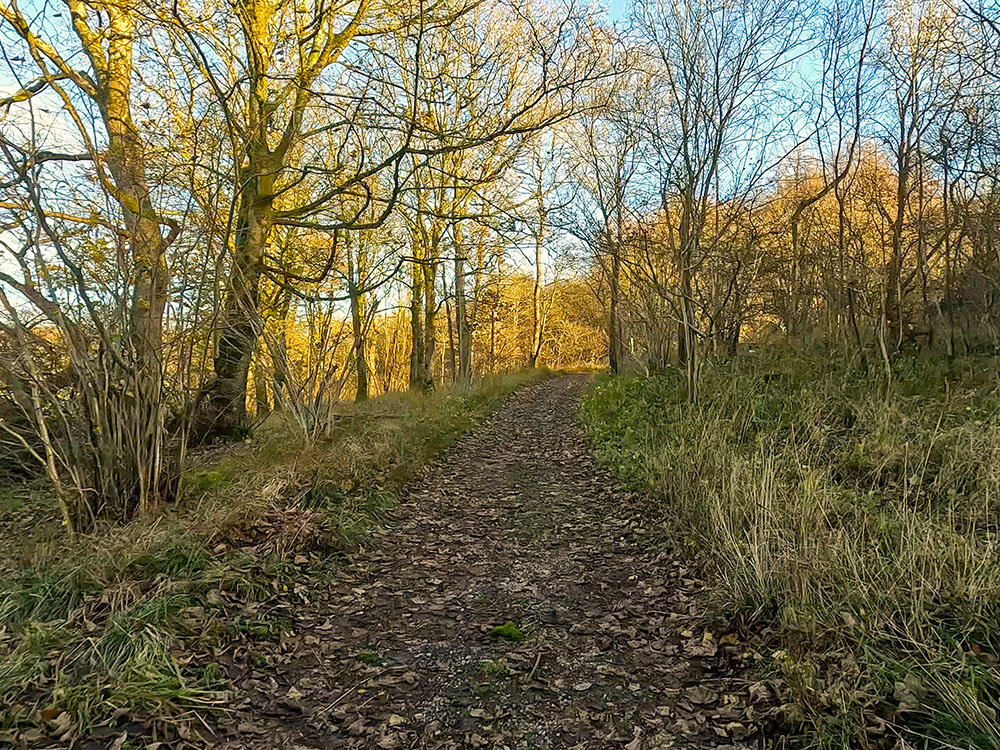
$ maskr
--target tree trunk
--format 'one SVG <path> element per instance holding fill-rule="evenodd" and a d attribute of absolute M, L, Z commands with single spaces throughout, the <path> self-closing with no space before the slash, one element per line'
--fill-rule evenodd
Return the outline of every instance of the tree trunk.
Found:
<path fill-rule="evenodd" d="M 691 404 L 697 402 L 697 358 L 694 322 L 694 311 L 692 301 L 693 292 L 691 274 L 687 260 L 682 265 L 680 280 L 682 320 L 680 326 L 678 346 L 680 364 L 684 367 L 686 379 L 688 400 Z"/>
<path fill-rule="evenodd" d="M 264 366 L 264 346 L 262 341 L 260 341 L 257 348 L 254 366 L 254 388 L 255 416 L 258 421 L 262 419 L 268 415 L 270 411 L 268 392 L 268 379 L 266 376 L 266 369 Z"/>
<path fill-rule="evenodd" d="M 729 336 L 727 352 L 729 357 L 735 357 L 738 353 L 740 337 L 743 323 L 741 319 L 737 317 L 732 326 L 730 336 Z"/>
<path fill-rule="evenodd" d="M 423 325 L 424 337 L 424 354 L 419 375 L 420 379 L 420 385 L 425 391 L 434 389 L 433 365 L 436 348 L 437 293 L 435 284 L 437 275 L 437 252 L 432 250 L 427 259 L 423 269 L 424 295 L 424 321 Z"/>
<path fill-rule="evenodd" d="M 535 238 L 535 269 L 532 293 L 532 336 L 531 351 L 529 356 L 528 367 L 533 368 L 538 365 L 542 346 L 544 323 L 542 305 L 543 279 L 543 267 L 542 262 L 545 225 L 545 214 L 541 192 L 538 196 L 539 223 L 538 232 Z"/>
<path fill-rule="evenodd" d="M 883 341 L 886 352 L 885 356 L 890 357 L 896 353 L 902 340 L 901 280 L 903 245 L 903 235 L 910 171 L 908 147 L 901 135 L 897 153 L 896 207 L 892 228 L 890 255 L 886 277 L 884 312 L 885 319 Z"/>
<path fill-rule="evenodd" d="M 124 5 L 111 7 L 107 63 L 107 81 L 102 109 L 108 134 L 107 164 L 119 192 L 118 196 L 128 233 L 134 278 L 130 320 L 132 337 L 138 364 L 144 375 L 158 382 L 161 357 L 163 319 L 167 290 L 166 245 L 160 229 L 160 222 L 153 208 L 146 179 L 144 146 L 133 123 L 131 112 L 131 88 L 133 47 L 135 30 L 135 9 L 131 6 Z"/>
<path fill-rule="evenodd" d="M 356 378 L 356 388 L 355 401 L 360 402 L 369 399 L 369 377 L 366 352 L 366 343 L 367 309 L 363 286 L 365 282 L 365 261 L 361 248 L 357 252 L 357 260 L 349 240 L 346 246 L 347 274 L 352 324 L 354 358 Z"/>
<path fill-rule="evenodd" d="M 415 245 L 414 260 L 412 264 L 410 306 L 411 339 L 409 385 L 411 390 L 423 388 L 422 371 L 424 356 L 424 333 L 422 317 L 423 295 L 423 267 L 419 248 Z"/>
<path fill-rule="evenodd" d="M 448 331 L 448 350 L 447 354 L 448 360 L 448 368 L 450 368 L 451 376 L 453 382 L 457 381 L 458 377 L 457 352 L 455 337 L 455 327 L 452 316 L 451 306 L 446 297 L 445 304 L 445 308 Z"/>
<path fill-rule="evenodd" d="M 279 327 L 274 347 L 271 353 L 273 368 L 272 394 L 274 411 L 281 411 L 284 407 L 285 400 L 291 398 L 288 356 L 288 340 L 289 318 L 290 314 L 294 326 L 295 314 L 291 307 L 292 293 L 287 290 L 283 290 L 279 299 L 277 311 L 275 316 Z"/>
<path fill-rule="evenodd" d="M 472 368 L 472 350 L 471 333 L 467 313 L 467 303 L 465 289 L 465 249 L 460 222 L 456 222 L 453 227 L 455 251 L 454 267 L 455 301 L 455 326 L 458 352 L 457 356 L 458 366 L 456 380 L 460 382 L 467 383 L 471 381 Z"/>
<path fill-rule="evenodd" d="M 162 220 L 154 210 L 146 178 L 146 165 L 144 145 L 134 125 L 131 112 L 131 91 L 136 11 L 134 5 L 109 6 L 108 47 L 106 69 L 99 103 L 108 134 L 107 165 L 117 189 L 116 195 L 128 233 L 129 250 L 132 263 L 133 285 L 129 319 L 129 337 L 133 351 L 135 371 L 124 375 L 134 380 L 123 393 L 133 390 L 136 397 L 133 406 L 122 411 L 132 414 L 133 424 L 122 424 L 115 427 L 133 435 L 132 456 L 119 456 L 116 460 L 134 465 L 137 492 L 137 506 L 140 513 L 149 514 L 157 509 L 161 500 L 161 455 L 163 438 L 161 404 L 163 345 L 162 334 L 168 279 L 166 252 L 169 242 L 161 233 Z M 81 35 L 85 45 L 95 43 Z"/>
<path fill-rule="evenodd" d="M 952 263 L 952 254 L 950 222 L 951 207 L 949 201 L 949 164 L 947 151 L 945 151 L 943 169 L 942 203 L 945 232 L 943 252 L 945 268 L 944 279 L 944 299 L 948 309 L 948 315 L 946 329 L 946 353 L 949 358 L 955 357 L 955 321 L 954 312 L 955 306 L 953 301 L 954 275 Z M 938 302 L 938 311 L 940 316 L 940 302 Z"/>
<path fill-rule="evenodd" d="M 246 429 L 247 419 L 246 403 L 249 365 L 260 332 L 259 309 L 259 291 L 263 259 L 273 222 L 273 192 L 276 170 L 263 169 L 264 159 L 250 159 L 249 178 L 241 181 L 245 186 L 241 195 L 232 264 L 227 284 L 225 304 L 217 326 L 218 342 L 214 366 L 215 380 L 203 395 L 197 411 L 193 433 L 201 441 L 214 436 L 238 436 Z"/>
<path fill-rule="evenodd" d="M 617 375 L 620 371 L 622 354 L 622 339 L 620 327 L 620 243 L 616 241 L 611 252 L 610 297 L 608 333 L 609 337 L 609 368 L 612 373 Z"/>
<path fill-rule="evenodd" d="M 694 199 L 685 195 L 680 225 L 678 229 L 678 267 L 681 319 L 678 326 L 678 364 L 684 368 L 687 388 L 688 403 L 695 403 L 697 399 L 697 360 L 693 298 L 693 263 L 698 240 L 696 210 L 693 205 Z"/>

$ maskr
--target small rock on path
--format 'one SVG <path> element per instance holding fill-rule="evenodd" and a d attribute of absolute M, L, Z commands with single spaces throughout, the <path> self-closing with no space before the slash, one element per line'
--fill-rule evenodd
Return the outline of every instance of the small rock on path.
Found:
<path fill-rule="evenodd" d="M 271 664 L 246 669 L 241 683 L 247 695 L 222 746 L 231 750 L 274 748 L 622 748 L 748 748 L 762 745 L 746 680 L 740 677 L 741 648 L 704 630 L 697 613 L 698 584 L 651 530 L 646 531 L 630 501 L 595 464 L 573 414 L 587 378 L 567 375 L 519 391 L 484 424 L 467 435 L 415 484 L 390 524 L 339 572 L 327 591 L 311 592 L 312 604 L 295 611 L 293 633 Z M 509 622 L 505 637 L 492 631 Z"/>

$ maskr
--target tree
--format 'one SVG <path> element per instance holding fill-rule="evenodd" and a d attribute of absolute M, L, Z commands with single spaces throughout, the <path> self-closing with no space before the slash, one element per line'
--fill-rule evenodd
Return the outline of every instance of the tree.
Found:
<path fill-rule="evenodd" d="M 21 247 L 5 243 L 12 270 L 0 272 L 0 281 L 32 304 L 59 334 L 69 356 L 68 375 L 82 396 L 82 412 L 69 413 L 46 383 L 32 352 L 40 337 L 36 328 L 26 323 L 15 302 L 4 294 L 9 333 L 21 341 L 25 360 L 7 370 L 33 395 L 20 402 L 44 438 L 44 465 L 58 488 L 56 463 L 71 463 L 76 498 L 63 497 L 66 522 L 71 525 L 88 523 L 105 502 L 119 503 L 124 516 L 134 507 L 146 512 L 157 507 L 164 491 L 162 384 L 164 315 L 169 282 L 166 252 L 180 230 L 179 223 L 156 208 L 149 183 L 147 149 L 135 121 L 133 96 L 134 58 L 140 15 L 135 4 L 66 2 L 69 26 L 56 42 L 37 31 L 16 4 L 0 4 L 4 32 L 16 38 L 30 63 L 13 70 L 22 87 L 0 103 L 21 113 L 23 126 L 5 131 L 0 142 L 6 161 L 7 175 L 1 182 L 9 198 L 0 203 L 21 235 Z M 120 276 L 120 296 L 105 311 L 108 289 L 88 272 L 88 242 L 78 231 L 89 227 L 102 230 L 102 242 L 123 248 L 116 271 Z M 50 204 L 50 190 L 57 192 L 65 168 L 81 180 L 83 163 L 90 164 L 97 192 L 84 202 L 74 196 L 60 205 Z M 63 112 L 50 119 L 53 127 L 62 128 L 71 151 L 47 149 L 37 123 L 39 100 Z M 66 283 L 83 308 L 73 309 L 47 279 L 50 260 L 61 264 L 67 272 Z M 46 425 L 53 408 L 63 416 L 58 429 Z M 76 430 L 90 425 L 85 447 Z M 120 323 L 127 333 L 120 339 L 112 328 Z M 109 210 L 94 208 L 104 201 Z"/>
<path fill-rule="evenodd" d="M 680 314 L 677 337 L 678 360 L 685 369 L 690 401 L 697 401 L 697 371 L 696 343 L 699 332 L 694 292 L 697 270 L 725 227 L 716 231 L 709 225 L 709 214 L 724 190 L 730 199 L 749 197 L 772 165 L 774 136 L 787 123 L 777 105 L 775 86 L 782 82 L 804 41 L 805 25 L 801 7 L 793 0 L 767 0 L 760 2 L 715 3 L 711 0 L 650 0 L 636 6 L 636 31 L 649 50 L 646 60 L 651 71 L 645 104 L 650 108 L 646 131 L 660 186 L 661 206 L 669 229 L 667 239 L 676 257 L 677 279 L 675 294 Z"/>
<path fill-rule="evenodd" d="M 899 8 L 889 17 L 888 32 L 880 63 L 886 77 L 885 85 L 891 95 L 892 113 L 883 120 L 889 125 L 884 137 L 892 152 L 896 174 L 896 186 L 893 204 L 883 210 L 891 224 L 879 338 L 886 362 L 902 345 L 907 323 L 902 307 L 908 281 L 903 274 L 906 257 L 905 237 L 911 200 L 923 182 L 920 171 L 923 145 L 930 131 L 950 107 L 950 102 L 961 90 L 961 71 L 956 65 L 951 46 L 957 31 L 953 16 L 948 9 L 937 12 L 924 3 Z"/>
<path fill-rule="evenodd" d="M 642 199 L 637 197 L 642 163 L 639 151 L 641 136 L 637 119 L 629 109 L 635 83 L 633 76 L 625 79 L 626 83 L 612 94 L 608 107 L 579 118 L 579 126 L 572 138 L 573 159 L 572 172 L 577 189 L 572 196 L 577 211 L 570 221 L 570 231 L 583 242 L 599 265 L 608 285 L 608 361 L 611 372 L 617 374 L 620 370 L 623 357 L 623 267 L 626 261 L 627 227 L 633 223 L 642 209 Z"/>

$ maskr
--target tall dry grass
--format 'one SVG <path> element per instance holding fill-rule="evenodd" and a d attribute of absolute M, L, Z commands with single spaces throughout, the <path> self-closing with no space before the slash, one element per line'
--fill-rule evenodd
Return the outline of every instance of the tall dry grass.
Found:
<path fill-rule="evenodd" d="M 650 488 L 667 527 L 701 556 L 709 576 L 709 599 L 717 612 L 737 620 L 749 633 L 776 632 L 773 659 L 797 699 L 788 712 L 805 724 L 815 742 L 827 747 L 892 745 L 898 734 L 913 744 L 937 747 L 1000 747 L 1000 677 L 996 658 L 1000 651 L 1000 385 L 995 360 L 903 361 L 889 385 L 851 364 L 802 353 L 773 356 L 766 353 L 711 367 L 705 375 L 702 404 L 687 406 L 679 380 L 673 378 L 605 380 L 583 405 L 582 415 L 603 459 L 634 485 Z"/>

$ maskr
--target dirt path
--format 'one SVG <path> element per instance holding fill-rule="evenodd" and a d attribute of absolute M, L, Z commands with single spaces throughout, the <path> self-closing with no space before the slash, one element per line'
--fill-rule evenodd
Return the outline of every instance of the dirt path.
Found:
<path fill-rule="evenodd" d="M 238 709 L 237 733 L 220 745 L 229 748 L 625 748 L 740 748 L 760 746 L 746 698 L 747 682 L 734 676 L 739 649 L 697 627 L 696 585 L 680 562 L 651 544 L 641 526 L 631 519 L 626 502 L 594 464 L 572 415 L 585 379 L 564 376 L 520 391 L 487 423 L 463 439 L 415 488 L 388 528 L 339 572 L 327 595 L 294 613 L 294 634 L 270 664 L 244 671 L 241 681 L 249 696 Z M 513 622 L 525 637 L 520 641 L 493 634 L 493 627 Z"/>

